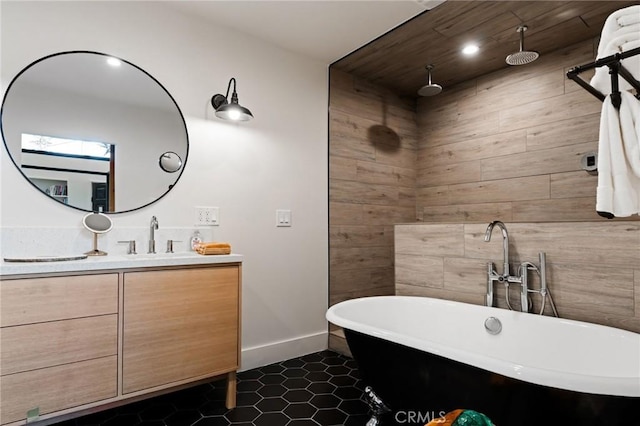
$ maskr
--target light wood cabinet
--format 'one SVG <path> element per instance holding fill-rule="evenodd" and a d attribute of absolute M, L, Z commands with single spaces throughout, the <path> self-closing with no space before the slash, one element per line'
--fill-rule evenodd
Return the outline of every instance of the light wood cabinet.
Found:
<path fill-rule="evenodd" d="M 26 424 L 27 412 L 37 408 L 42 420 L 108 408 L 135 400 L 220 376 L 227 378 L 227 408 L 235 407 L 236 373 L 239 366 L 240 306 L 241 267 L 239 263 L 225 264 L 139 268 L 117 270 L 106 273 L 5 276 L 0 277 L 0 424 L 13 426 Z"/>
<path fill-rule="evenodd" d="M 99 274 L 64 277 L 38 278 L 2 281 L 0 291 L 0 420 L 2 424 L 18 421 L 27 417 L 27 412 L 36 409 L 42 415 L 117 396 L 117 354 L 118 274 Z"/>
<path fill-rule="evenodd" d="M 238 285 L 239 279 L 237 266 L 168 271 L 124 273 L 123 389 L 124 394 L 183 380 L 237 371 L 238 365 L 239 290 Z"/>

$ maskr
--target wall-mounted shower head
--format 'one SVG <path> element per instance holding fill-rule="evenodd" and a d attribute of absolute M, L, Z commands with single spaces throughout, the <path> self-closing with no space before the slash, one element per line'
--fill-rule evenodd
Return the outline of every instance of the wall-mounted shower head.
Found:
<path fill-rule="evenodd" d="M 523 65 L 528 64 L 534 61 L 539 58 L 539 53 L 535 51 L 528 51 L 524 50 L 524 33 L 529 27 L 522 25 L 517 27 L 516 31 L 520 34 L 520 51 L 508 55 L 505 60 L 508 65 Z"/>
<path fill-rule="evenodd" d="M 433 96 L 439 94 L 442 90 L 442 86 L 437 84 L 433 84 L 431 80 L 431 72 L 434 67 L 431 63 L 425 67 L 428 73 L 428 84 L 420 88 L 417 92 L 419 96 Z"/>

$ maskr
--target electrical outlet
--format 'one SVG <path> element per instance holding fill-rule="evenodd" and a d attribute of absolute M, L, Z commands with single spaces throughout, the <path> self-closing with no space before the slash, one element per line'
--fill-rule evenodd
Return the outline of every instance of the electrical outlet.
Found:
<path fill-rule="evenodd" d="M 279 227 L 290 227 L 292 226 L 291 215 L 291 210 L 276 210 L 276 226 Z"/>
<path fill-rule="evenodd" d="M 195 224 L 205 226 L 219 226 L 219 207 L 195 207 Z"/>

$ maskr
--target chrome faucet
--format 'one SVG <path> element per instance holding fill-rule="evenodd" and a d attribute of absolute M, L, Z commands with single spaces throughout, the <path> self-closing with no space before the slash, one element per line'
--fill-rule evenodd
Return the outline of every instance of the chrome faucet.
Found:
<path fill-rule="evenodd" d="M 484 239 L 485 243 L 490 241 L 493 229 L 496 226 L 501 229 L 503 238 L 503 269 L 502 274 L 498 274 L 492 261 L 487 263 L 487 283 L 486 306 L 494 306 L 494 284 L 496 281 L 505 284 L 505 297 L 507 306 L 510 310 L 514 310 L 510 304 L 509 289 L 510 284 L 516 284 L 520 285 L 520 310 L 523 312 L 530 312 L 533 308 L 529 297 L 530 293 L 539 293 L 542 299 L 542 304 L 539 314 L 542 315 L 546 305 L 546 299 L 548 298 L 554 314 L 557 318 L 558 314 L 546 281 L 546 255 L 543 251 L 539 253 L 539 267 L 531 262 L 525 261 L 520 263 L 517 269 L 517 275 L 510 275 L 509 260 L 509 243 L 508 234 L 505 224 L 499 221 L 493 221 L 488 226 L 485 233 Z M 540 290 L 535 290 L 530 288 L 528 274 L 530 270 L 536 272 L 540 278 Z"/>
<path fill-rule="evenodd" d="M 485 233 L 484 240 L 486 242 L 490 242 L 492 233 L 494 227 L 497 226 L 501 229 L 503 238 L 503 276 L 505 277 L 509 276 L 509 240 L 508 233 L 506 227 L 503 222 L 499 221 L 492 221 L 488 226 Z"/>
<path fill-rule="evenodd" d="M 488 226 L 485 233 L 484 241 L 488 243 L 491 239 L 492 232 L 495 226 L 497 226 L 501 229 L 503 238 L 503 269 L 502 274 L 498 274 L 493 263 L 494 262 L 487 262 L 487 281 L 486 304 L 488 306 L 494 306 L 494 284 L 496 281 L 500 282 L 509 281 L 509 241 L 507 229 L 503 222 L 499 221 L 493 221 Z"/>
<path fill-rule="evenodd" d="M 149 246 L 148 253 L 150 254 L 154 254 L 156 253 L 155 248 L 155 240 L 154 231 L 158 229 L 159 225 L 156 216 L 152 216 L 150 224 L 150 229 Z"/>

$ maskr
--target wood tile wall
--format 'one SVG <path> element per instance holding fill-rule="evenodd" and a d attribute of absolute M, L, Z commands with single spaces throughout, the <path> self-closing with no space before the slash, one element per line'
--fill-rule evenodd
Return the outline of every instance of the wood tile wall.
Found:
<path fill-rule="evenodd" d="M 547 251 L 550 285 L 561 316 L 640 331 L 640 224 L 638 216 L 609 222 L 594 213 L 597 177 L 580 170 L 581 155 L 597 149 L 601 102 L 565 77 L 569 68 L 593 60 L 596 41 L 585 41 L 543 56 L 528 66 L 508 68 L 447 88 L 438 97 L 420 98 L 415 106 L 383 88 L 332 69 L 330 84 L 330 284 L 330 305 L 353 297 L 394 293 L 409 294 L 446 298 L 480 304 L 484 303 L 486 261 L 501 263 L 501 242 L 483 243 L 480 237 L 492 219 L 506 222 L 512 235 L 512 261 L 528 260 L 537 262 L 537 251 Z"/>
<path fill-rule="evenodd" d="M 336 70 L 330 70 L 329 182 L 330 219 L 330 305 L 354 297 L 394 293 L 394 269 L 393 224 L 415 220 L 415 196 L 417 128 L 414 102 L 400 99 L 390 91 Z"/>
<path fill-rule="evenodd" d="M 547 282 L 561 317 L 602 324 L 640 333 L 640 222 L 550 222 L 545 223 L 506 223 L 509 232 L 511 267 L 513 271 L 523 260 L 539 264 L 538 253 L 545 252 L 547 257 Z M 487 224 L 430 224 L 396 225 L 395 230 L 396 293 L 400 295 L 412 295 L 441 298 L 484 305 L 486 290 L 486 264 L 493 261 L 498 271 L 502 271 L 502 235 L 496 230 L 490 242 L 483 242 Z M 499 307 L 506 307 L 504 287 L 496 285 L 496 298 Z M 510 299 L 514 307 L 519 305 L 516 285 Z M 540 310 L 540 298 L 532 295 L 535 311 Z M 539 281 L 536 277 L 530 285 L 534 288 L 539 289 Z M 551 312 L 547 305 L 546 314 Z"/>
<path fill-rule="evenodd" d="M 585 153 L 597 150 L 600 111 L 603 104 L 565 76 L 569 68 L 594 60 L 594 41 L 585 41 L 546 55 L 530 65 L 507 68 L 443 90 L 442 95 L 420 99 L 417 104 L 418 133 L 417 178 L 417 219 L 426 222 L 486 222 L 497 219 L 510 222 L 582 221 L 603 220 L 595 212 L 596 177 L 581 170 L 580 159 Z"/>

